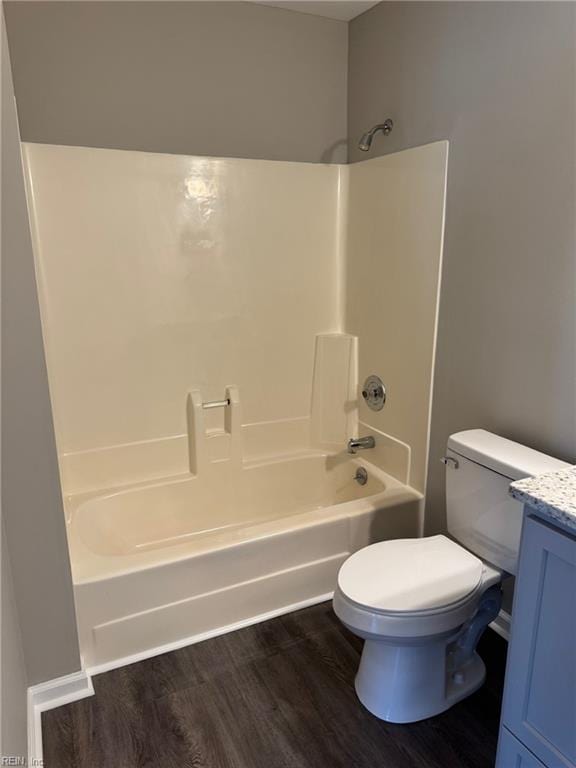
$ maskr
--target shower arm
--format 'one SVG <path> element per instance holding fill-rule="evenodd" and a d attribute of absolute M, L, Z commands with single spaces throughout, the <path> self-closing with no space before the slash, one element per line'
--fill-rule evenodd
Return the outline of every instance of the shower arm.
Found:
<path fill-rule="evenodd" d="M 393 127 L 393 123 L 391 119 L 387 119 L 384 123 L 379 124 L 373 127 L 370 131 L 371 134 L 374 135 L 381 130 L 386 136 L 391 132 Z"/>
<path fill-rule="evenodd" d="M 372 144 L 375 134 L 381 131 L 385 135 L 390 134 L 393 128 L 393 121 L 389 118 L 382 123 L 375 125 L 368 131 L 362 135 L 358 145 L 361 151 L 368 151 Z"/>

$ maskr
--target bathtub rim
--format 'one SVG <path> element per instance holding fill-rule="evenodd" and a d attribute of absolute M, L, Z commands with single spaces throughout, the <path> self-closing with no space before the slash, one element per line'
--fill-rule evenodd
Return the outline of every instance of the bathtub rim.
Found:
<path fill-rule="evenodd" d="M 351 464 L 362 466 L 386 486 L 384 490 L 372 495 L 326 506 L 319 509 L 281 516 L 273 519 L 224 530 L 221 534 L 210 533 L 185 542 L 123 555 L 104 555 L 96 553 L 86 545 L 74 527 L 74 513 L 83 503 L 101 496 L 115 495 L 115 492 L 127 492 L 132 489 L 158 486 L 174 482 L 177 478 L 171 477 L 161 481 L 156 480 L 121 489 L 110 489 L 111 493 L 94 491 L 72 497 L 68 500 L 67 517 L 67 532 L 72 571 L 73 585 L 78 586 L 118 578 L 144 570 L 162 568 L 172 563 L 206 555 L 215 551 L 223 551 L 247 544 L 254 541 L 274 538 L 296 529 L 312 527 L 333 520 L 350 518 L 409 501 L 420 501 L 424 498 L 422 493 L 391 476 L 361 456 L 350 457 Z M 287 455 L 264 460 L 260 459 L 247 463 L 251 468 L 289 460 Z M 313 450 L 293 455 L 289 458 L 326 457 L 337 455 L 324 451 Z M 177 481 L 184 482 L 190 475 L 180 475 Z"/>

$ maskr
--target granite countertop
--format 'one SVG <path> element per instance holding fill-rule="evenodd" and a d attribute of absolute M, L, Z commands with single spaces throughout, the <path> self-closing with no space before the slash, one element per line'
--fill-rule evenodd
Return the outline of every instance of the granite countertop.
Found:
<path fill-rule="evenodd" d="M 541 514 L 564 525 L 576 530 L 576 465 L 562 470 L 520 480 L 510 484 L 510 495 L 517 500 L 532 507 Z"/>

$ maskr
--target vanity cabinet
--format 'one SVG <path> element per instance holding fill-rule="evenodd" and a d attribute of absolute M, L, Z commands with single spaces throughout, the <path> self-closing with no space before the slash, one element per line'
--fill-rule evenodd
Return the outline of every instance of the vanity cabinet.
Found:
<path fill-rule="evenodd" d="M 504 727 L 501 727 L 499 738 L 498 751 L 498 759 L 497 764 L 498 768 L 502 768 L 505 766 L 508 768 L 545 768 L 544 764 L 539 760 L 519 741 Z"/>
<path fill-rule="evenodd" d="M 576 768 L 576 534 L 561 528 L 533 514 L 528 506 L 525 513 L 506 675 L 504 698 L 496 768 Z"/>

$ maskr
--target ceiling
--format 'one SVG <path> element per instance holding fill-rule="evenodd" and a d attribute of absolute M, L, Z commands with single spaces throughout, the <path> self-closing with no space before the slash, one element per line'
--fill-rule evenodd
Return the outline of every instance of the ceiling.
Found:
<path fill-rule="evenodd" d="M 345 21 L 349 21 L 370 8 L 378 4 L 379 0 L 372 2 L 361 0 L 296 0 L 288 1 L 280 0 L 276 1 L 272 0 L 252 0 L 265 5 L 278 7 L 294 11 Z"/>

